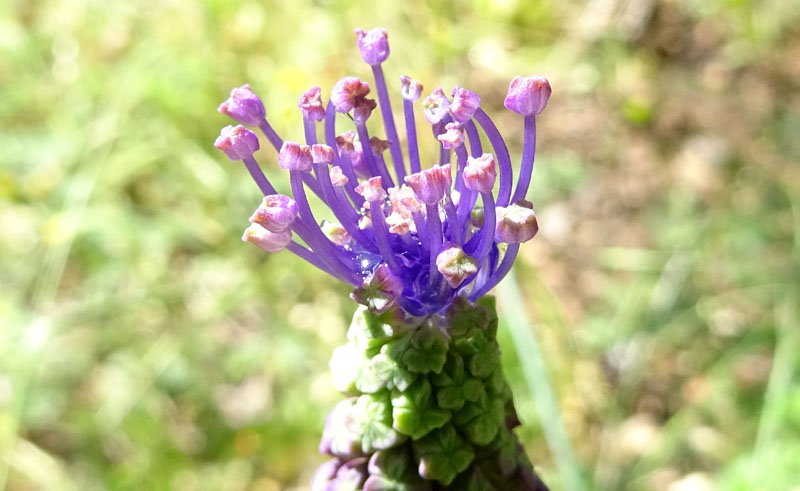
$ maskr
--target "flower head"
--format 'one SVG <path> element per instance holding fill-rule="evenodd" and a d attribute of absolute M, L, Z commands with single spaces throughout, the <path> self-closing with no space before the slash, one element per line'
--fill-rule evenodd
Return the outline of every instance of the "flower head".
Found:
<path fill-rule="evenodd" d="M 400 80 L 406 121 L 406 139 L 397 136 L 381 65 L 388 58 L 389 48 L 385 29 L 366 31 L 356 30 L 359 51 L 375 75 L 377 101 L 369 98 L 370 85 L 356 76 L 343 77 L 333 87 L 327 108 L 323 106 L 320 87 L 313 87 L 301 95 L 297 103 L 304 117 L 305 144 L 282 140 L 267 122 L 261 102 L 247 85 L 235 89 L 219 109 L 245 124 L 258 125 L 276 150 L 279 167 L 290 170 L 291 195 L 278 194 L 252 155 L 260 147 L 256 135 L 241 126 L 224 128 L 215 145 L 233 160 L 242 160 L 265 196 L 243 238 L 272 253 L 286 249 L 356 288 L 351 297 L 374 312 L 390 311 L 419 316 L 443 312 L 460 297 L 476 300 L 499 282 L 508 271 L 519 248 L 517 244 L 531 239 L 539 228 L 532 207 L 524 200 L 533 167 L 535 127 L 526 117 L 523 157 L 515 190 L 510 154 L 496 126 L 480 107 L 480 96 L 464 88 L 454 87 L 449 98 L 439 86 L 421 104 L 430 129 L 425 143 L 435 145 L 441 160 L 426 169 L 421 164 L 414 112 L 423 84 L 404 75 Z M 542 77 L 514 78 L 505 101 L 507 108 L 527 117 L 542 112 L 550 92 L 549 83 Z M 333 455 L 348 460 L 362 458 L 361 450 L 351 449 L 347 430 L 329 438 Z M 317 220 L 308 193 L 314 193 L 329 209 L 335 220 Z M 364 124 L 379 104 L 386 135 L 369 134 L 375 129 Z M 481 131 L 492 148 L 479 157 L 467 156 L 465 145 L 468 139 L 470 151 L 480 146 Z M 337 113 L 348 113 L 356 127 L 337 134 Z M 356 475 L 339 462 L 323 480 Z M 317 124 L 323 125 L 324 142 L 317 142 Z M 394 166 L 388 167 L 383 156 L 388 149 Z M 407 141 L 407 153 L 400 150 L 399 141 Z M 450 149 L 458 155 L 451 165 Z M 301 241 L 291 242 L 295 233 Z"/>
<path fill-rule="evenodd" d="M 357 42 L 361 56 L 365 63 L 372 66 L 380 64 L 388 58 L 389 52 L 388 35 L 386 30 L 381 28 L 373 29 L 367 32 L 362 29 L 359 28 L 355 29 Z"/>
<path fill-rule="evenodd" d="M 243 86 L 232 89 L 229 98 L 218 106 L 218 112 L 229 116 L 241 124 L 251 126 L 255 126 L 265 119 L 265 109 L 261 100 L 251 89 L 249 84 L 244 84 Z"/>
<path fill-rule="evenodd" d="M 549 99 L 551 92 L 551 88 L 547 79 L 543 77 L 537 76 L 526 77 L 516 76 L 511 81 L 504 103 L 505 107 L 512 111 L 524 116 L 528 116 L 541 113 L 544 109 Z"/>
<path fill-rule="evenodd" d="M 214 146 L 222 151 L 232 160 L 243 160 L 251 155 L 260 148 L 258 138 L 253 132 L 241 125 L 233 126 L 230 125 L 223 128 L 220 135 L 215 141 Z"/>

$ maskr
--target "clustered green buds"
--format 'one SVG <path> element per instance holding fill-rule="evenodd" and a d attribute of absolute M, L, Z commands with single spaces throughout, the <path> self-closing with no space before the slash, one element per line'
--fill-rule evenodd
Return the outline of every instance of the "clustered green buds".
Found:
<path fill-rule="evenodd" d="M 528 490 L 547 489 L 535 475 L 525 454 L 511 430 L 519 424 L 509 389 L 500 364 L 500 351 L 496 340 L 497 322 L 493 297 L 483 297 L 473 304 L 461 296 L 444 314 L 413 318 L 394 307 L 380 314 L 362 306 L 356 312 L 347 334 L 348 342 L 335 351 L 330 365 L 336 387 L 349 397 L 337 405 L 327 418 L 320 450 L 335 458 L 319 468 L 312 483 L 312 491 L 335 490 Z"/>

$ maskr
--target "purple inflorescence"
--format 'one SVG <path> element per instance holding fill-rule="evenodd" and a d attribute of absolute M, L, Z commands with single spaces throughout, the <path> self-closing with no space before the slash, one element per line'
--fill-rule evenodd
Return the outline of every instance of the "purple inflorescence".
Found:
<path fill-rule="evenodd" d="M 516 77 L 511 83 L 504 105 L 524 117 L 524 147 L 515 188 L 510 155 L 497 127 L 481 108 L 478 94 L 458 86 L 452 89 L 450 99 L 440 86 L 421 102 L 425 117 L 432 127 L 432 143 L 438 151 L 438 161 L 422 168 L 414 112 L 423 84 L 406 76 L 400 77 L 406 135 L 405 149 L 398 137 L 382 66 L 390 52 L 385 29 L 355 30 L 361 56 L 372 70 L 377 100 L 369 98 L 371 86 L 357 77 L 344 77 L 332 87 L 328 104 L 323 104 L 320 87 L 313 87 L 301 95 L 297 103 L 303 116 L 305 142 L 283 141 L 267 122 L 263 104 L 248 84 L 234 90 L 218 110 L 246 126 L 258 126 L 277 152 L 280 167 L 288 171 L 292 197 L 279 194 L 262 171 L 253 154 L 259 149 L 257 136 L 242 126 L 224 128 L 215 145 L 235 161 L 241 159 L 266 198 L 251 219 L 252 224 L 243 238 L 270 252 L 286 249 L 357 289 L 351 297 L 368 306 L 395 304 L 413 316 L 443 312 L 459 295 L 474 301 L 495 286 L 510 269 L 520 246 L 539 230 L 534 211 L 525 198 L 532 174 L 536 137 L 535 116 L 544 109 L 550 94 L 550 85 L 544 77 Z M 309 190 L 331 209 L 336 221 L 319 221 L 308 202 Z M 370 135 L 366 122 L 379 107 L 387 140 Z M 347 113 L 355 128 L 337 133 L 337 113 Z M 491 152 L 483 152 L 481 131 L 491 146 Z M 318 126 L 322 126 L 323 142 L 318 141 Z"/>

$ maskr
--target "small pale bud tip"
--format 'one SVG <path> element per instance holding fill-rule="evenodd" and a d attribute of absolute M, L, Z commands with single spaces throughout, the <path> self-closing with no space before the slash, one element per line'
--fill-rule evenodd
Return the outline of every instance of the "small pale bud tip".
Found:
<path fill-rule="evenodd" d="M 443 166 L 437 166 L 406 176 L 405 181 L 414 191 L 420 201 L 429 205 L 433 205 L 439 202 L 450 188 L 452 183 L 451 170 L 451 164 Z"/>
<path fill-rule="evenodd" d="M 311 154 L 313 163 L 322 163 L 329 164 L 333 162 L 335 157 L 334 150 L 329 146 L 325 144 L 315 144 L 311 146 Z"/>
<path fill-rule="evenodd" d="M 379 65 L 388 58 L 390 52 L 389 48 L 387 31 L 382 28 L 376 28 L 369 31 L 365 31 L 360 28 L 355 29 L 357 43 L 362 58 L 369 66 L 374 66 Z"/>
<path fill-rule="evenodd" d="M 384 200 L 387 195 L 382 185 L 382 180 L 380 176 L 376 176 L 369 179 L 356 187 L 355 191 L 362 196 L 370 203 L 378 201 L 379 202 Z"/>
<path fill-rule="evenodd" d="M 437 270 L 442 274 L 447 282 L 452 288 L 456 288 L 462 284 L 465 279 L 477 272 L 477 261 L 473 258 L 465 254 L 461 247 L 450 246 L 443 251 L 437 256 L 436 261 Z"/>
<path fill-rule="evenodd" d="M 313 161 L 311 154 L 311 148 L 307 145 L 302 145 L 296 142 L 288 141 L 284 141 L 279 153 L 278 160 L 279 166 L 285 170 L 306 172 L 311 170 Z"/>
<path fill-rule="evenodd" d="M 438 124 L 448 113 L 450 102 L 441 87 L 439 85 L 423 102 L 424 113 L 427 121 L 431 124 Z"/>
<path fill-rule="evenodd" d="M 543 77 L 537 76 L 525 77 L 517 76 L 511 81 L 508 92 L 504 102 L 505 107 L 518 114 L 525 116 L 535 115 L 541 113 L 545 108 L 551 94 L 551 88 L 547 79 Z"/>
<path fill-rule="evenodd" d="M 441 142 L 444 149 L 452 149 L 457 148 L 464 143 L 464 133 L 461 124 L 450 122 L 445 127 L 445 132 L 437 136 L 437 139 Z"/>
<path fill-rule="evenodd" d="M 215 141 L 214 146 L 224 152 L 233 161 L 243 160 L 251 155 L 260 148 L 257 136 L 253 132 L 241 125 L 233 126 L 228 125 L 222 129 L 220 134 Z"/>

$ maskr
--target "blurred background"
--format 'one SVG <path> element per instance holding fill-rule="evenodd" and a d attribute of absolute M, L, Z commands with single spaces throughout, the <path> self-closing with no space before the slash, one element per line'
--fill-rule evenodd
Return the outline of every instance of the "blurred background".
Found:
<path fill-rule="evenodd" d="M 321 458 L 316 449 L 324 414 L 340 397 L 331 386 L 327 363 L 355 308 L 345 287 L 287 253 L 271 256 L 239 240 L 260 195 L 245 171 L 211 146 L 226 118 L 214 111 L 232 87 L 248 81 L 264 100 L 270 120 L 283 137 L 298 139 L 303 133 L 296 97 L 312 85 L 322 85 L 324 99 L 339 76 L 372 77 L 356 50 L 353 27 L 388 28 L 392 54 L 384 68 L 395 93 L 401 73 L 420 79 L 427 89 L 458 84 L 479 92 L 518 160 L 522 146 L 521 119 L 501 106 L 512 75 L 545 74 L 554 93 L 539 122 L 539 151 L 530 195 L 542 226 L 537 238 L 523 247 L 516 268 L 518 287 L 555 388 L 556 400 L 588 490 L 800 489 L 800 54 L 800 6 L 795 0 L 573 0 L 381 1 L 359 5 L 333 0 L 196 1 L 7 0 L 0 3 L 0 475 L 0 490 L 302 490 Z M 524 425 L 518 432 L 539 471 L 554 490 L 567 489 L 541 430 L 553 421 L 540 417 L 506 330 L 501 332 L 506 366 Z M 270 150 L 258 155 L 279 186 L 287 187 Z"/>

